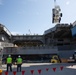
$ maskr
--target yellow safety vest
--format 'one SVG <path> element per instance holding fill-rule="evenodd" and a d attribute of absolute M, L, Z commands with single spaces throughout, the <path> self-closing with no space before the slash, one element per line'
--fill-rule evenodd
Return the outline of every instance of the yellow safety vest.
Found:
<path fill-rule="evenodd" d="M 12 59 L 13 58 L 9 57 L 7 59 L 7 64 L 10 63 L 12 63 Z"/>
<path fill-rule="evenodd" d="M 17 64 L 22 64 L 22 58 L 17 58 Z"/>

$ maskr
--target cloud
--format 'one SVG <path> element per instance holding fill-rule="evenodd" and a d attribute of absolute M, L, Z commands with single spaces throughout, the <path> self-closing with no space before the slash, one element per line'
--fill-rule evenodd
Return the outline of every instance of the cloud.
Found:
<path fill-rule="evenodd" d="M 70 1 L 68 1 L 67 0 L 66 5 L 69 5 L 70 3 Z"/>

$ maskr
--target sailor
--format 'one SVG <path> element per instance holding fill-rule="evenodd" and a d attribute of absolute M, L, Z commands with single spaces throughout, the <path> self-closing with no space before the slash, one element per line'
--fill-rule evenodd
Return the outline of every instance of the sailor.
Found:
<path fill-rule="evenodd" d="M 7 64 L 7 72 L 10 68 L 10 71 L 12 71 L 12 59 L 11 55 L 8 55 L 6 62 Z"/>
<path fill-rule="evenodd" d="M 20 55 L 19 55 L 17 59 L 17 72 L 20 71 L 21 73 L 21 71 L 22 59 Z"/>

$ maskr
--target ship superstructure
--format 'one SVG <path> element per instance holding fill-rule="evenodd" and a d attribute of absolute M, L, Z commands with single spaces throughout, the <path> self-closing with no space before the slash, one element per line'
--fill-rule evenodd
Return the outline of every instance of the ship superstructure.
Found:
<path fill-rule="evenodd" d="M 33 60 L 33 61 L 37 60 L 41 61 L 39 60 L 44 60 L 48 62 L 51 58 L 51 56 L 57 54 L 62 58 L 70 58 L 68 57 L 72 56 L 73 52 L 76 50 L 75 46 L 76 48 L 76 41 L 74 37 L 73 39 L 72 33 L 73 27 L 74 29 L 73 24 L 68 24 L 64 23 L 66 24 L 57 24 L 52 28 L 49 29 L 43 32 L 45 33 L 42 35 L 12 35 L 10 32 L 10 37 L 7 32 L 7 31 L 8 30 L 9 32 L 9 30 L 3 25 L 1 23 L 0 28 L 1 30 L 0 31 L 1 45 L 3 42 L 3 46 L 2 44 L 1 46 L 3 50 L 3 58 L 4 58 L 9 54 L 11 54 L 14 59 L 19 55 L 21 55 L 24 60 L 28 61 Z M 7 30 L 6 30 L 3 29 L 7 29 Z M 64 55 L 65 53 L 65 57 Z"/>

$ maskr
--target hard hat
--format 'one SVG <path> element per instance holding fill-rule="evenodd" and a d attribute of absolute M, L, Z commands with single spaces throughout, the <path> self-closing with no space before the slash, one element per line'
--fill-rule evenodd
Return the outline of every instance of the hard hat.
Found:
<path fill-rule="evenodd" d="M 11 55 L 9 55 L 7 56 L 11 57 Z"/>
<path fill-rule="evenodd" d="M 17 57 L 22 57 L 20 55 Z"/>

